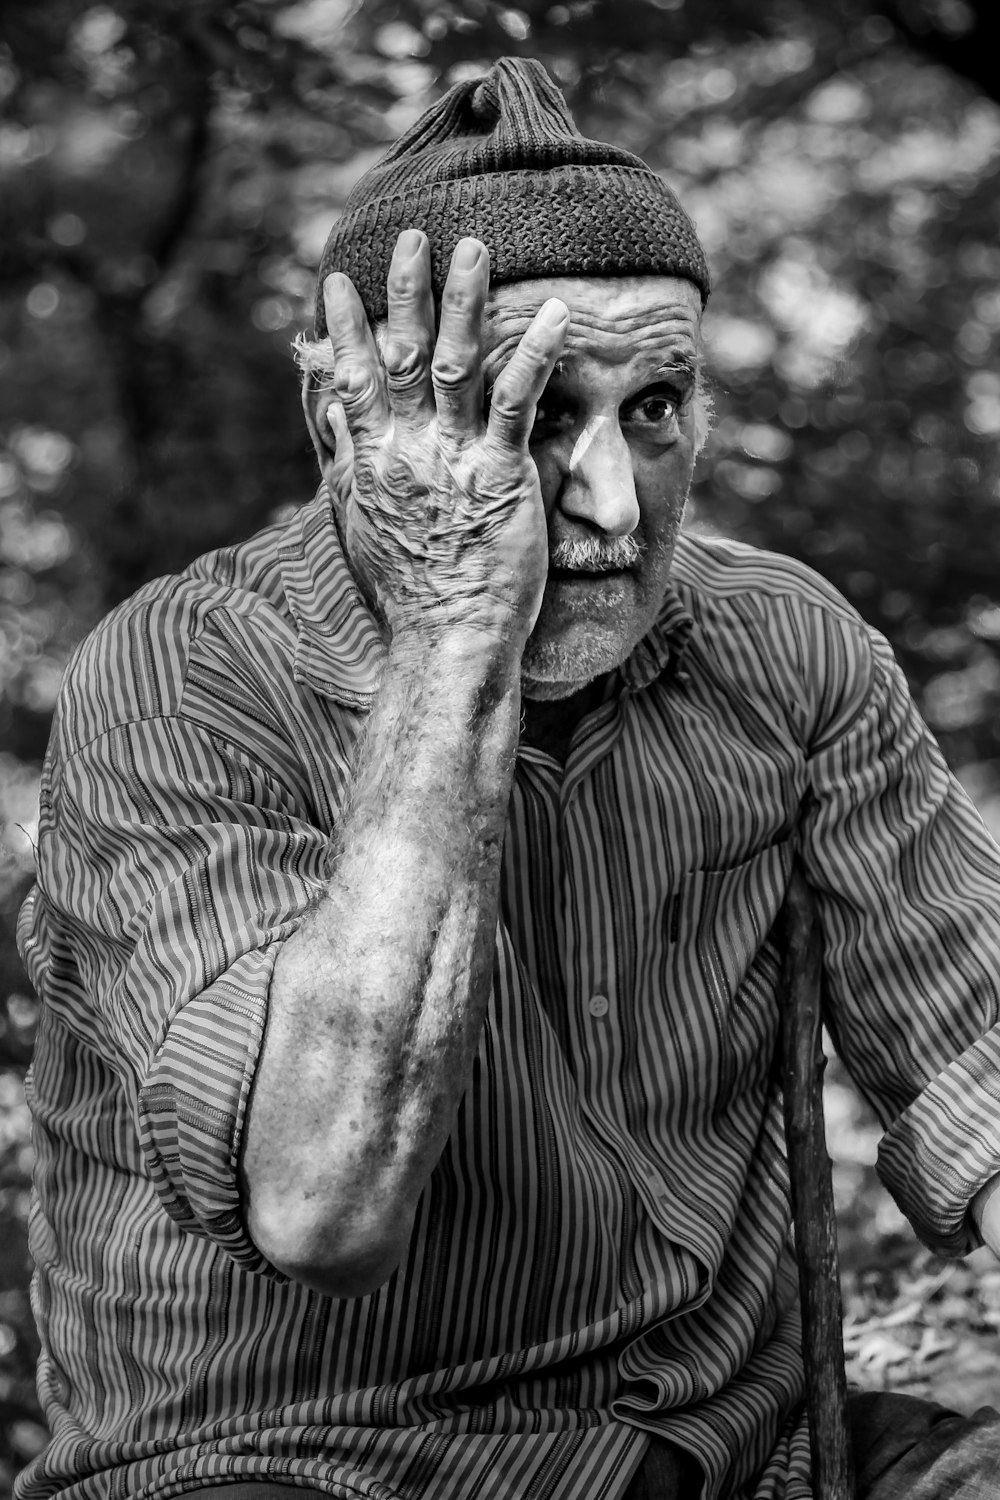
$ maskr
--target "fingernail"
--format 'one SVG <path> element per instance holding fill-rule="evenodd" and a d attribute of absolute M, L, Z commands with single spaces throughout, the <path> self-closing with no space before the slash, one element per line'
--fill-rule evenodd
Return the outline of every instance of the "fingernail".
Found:
<path fill-rule="evenodd" d="M 423 234 L 417 229 L 407 229 L 400 234 L 397 240 L 396 249 L 398 256 L 405 260 L 413 260 L 420 252 L 423 245 Z"/>
<path fill-rule="evenodd" d="M 569 315 L 568 308 L 561 300 L 554 298 L 549 298 L 543 305 L 540 311 L 540 318 L 543 325 L 547 327 L 558 327 L 568 319 Z"/>
<path fill-rule="evenodd" d="M 455 250 L 452 263 L 455 269 L 465 271 L 474 269 L 478 265 L 482 252 L 482 245 L 471 237 L 461 240 Z"/>

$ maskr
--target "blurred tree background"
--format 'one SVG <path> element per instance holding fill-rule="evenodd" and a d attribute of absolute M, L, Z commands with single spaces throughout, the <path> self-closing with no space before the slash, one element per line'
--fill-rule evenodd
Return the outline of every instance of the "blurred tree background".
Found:
<path fill-rule="evenodd" d="M 0 1006 L 0 1492 L 42 1439 L 34 1397 L 25 1226 L 30 1150 L 21 1082 L 30 1054 L 35 1009 L 12 942 L 15 913 L 30 879 L 39 769 L 60 676 L 75 643 L 105 611 L 147 579 L 251 531 L 310 496 L 316 479 L 287 346 L 309 319 L 313 270 L 326 234 L 356 178 L 444 87 L 510 52 L 539 57 L 563 85 L 583 132 L 625 144 L 663 172 L 696 218 L 717 278 L 706 327 L 718 422 L 698 474 L 693 523 L 798 556 L 825 573 L 894 644 L 928 720 L 989 824 L 1000 829 L 1000 364 L 1000 74 L 987 0 L 527 0 L 514 7 L 482 0 L 124 0 L 88 7 L 77 0 L 7 0 L 0 18 Z M 870 1187 L 871 1119 L 835 1077 L 831 1123 L 849 1248 L 874 1233 L 883 1252 L 901 1227 Z M 1000 1288 L 979 1307 L 996 1340 Z"/>

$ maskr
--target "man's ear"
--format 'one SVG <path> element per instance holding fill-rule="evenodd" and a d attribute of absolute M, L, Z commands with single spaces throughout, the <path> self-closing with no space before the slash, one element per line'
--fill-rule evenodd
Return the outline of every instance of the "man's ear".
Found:
<path fill-rule="evenodd" d="M 346 498 L 353 473 L 354 450 L 341 403 L 331 389 L 317 381 L 309 371 L 302 381 L 302 403 L 306 422 L 318 459 L 321 475 L 331 495 L 340 499 Z"/>

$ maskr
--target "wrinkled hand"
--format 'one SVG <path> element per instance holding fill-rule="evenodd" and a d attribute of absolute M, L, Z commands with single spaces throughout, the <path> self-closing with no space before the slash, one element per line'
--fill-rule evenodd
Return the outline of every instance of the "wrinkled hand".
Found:
<path fill-rule="evenodd" d="M 334 386 L 354 447 L 353 472 L 343 514 L 351 562 L 360 570 L 393 637 L 407 633 L 421 641 L 450 631 L 481 630 L 525 643 L 541 605 L 548 563 L 547 530 L 537 471 L 527 448 L 536 406 L 560 352 L 569 317 L 565 304 L 553 298 L 542 306 L 494 385 L 488 421 L 483 410 L 482 327 L 489 280 L 489 254 L 479 240 L 465 239 L 457 246 L 444 290 L 436 344 L 429 246 L 423 233 L 409 229 L 397 241 L 388 278 L 388 330 L 381 356 L 358 295 L 347 276 L 333 274 L 324 284 L 327 319 L 335 360 Z"/>

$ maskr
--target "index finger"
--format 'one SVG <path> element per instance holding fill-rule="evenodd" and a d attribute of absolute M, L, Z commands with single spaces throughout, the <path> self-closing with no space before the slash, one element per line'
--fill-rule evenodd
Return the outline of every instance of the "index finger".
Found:
<path fill-rule="evenodd" d="M 361 299 L 349 278 L 341 273 L 332 273 L 323 283 L 328 332 L 334 356 L 334 388 L 341 403 L 353 439 L 381 436 L 390 421 L 384 373 L 374 336 Z"/>
<path fill-rule="evenodd" d="M 541 307 L 521 339 L 509 361 L 494 384 L 487 428 L 487 439 L 501 448 L 522 450 L 526 444 L 534 423 L 536 407 L 561 352 L 570 316 L 568 307 L 560 299 L 550 298 Z"/>

